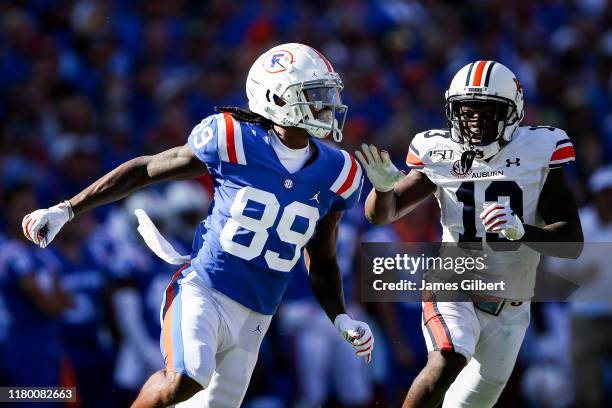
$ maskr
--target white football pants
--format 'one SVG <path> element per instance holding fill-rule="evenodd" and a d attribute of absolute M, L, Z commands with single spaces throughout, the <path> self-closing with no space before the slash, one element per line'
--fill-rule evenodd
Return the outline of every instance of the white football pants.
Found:
<path fill-rule="evenodd" d="M 473 302 L 423 302 L 423 331 L 428 351 L 437 350 L 455 351 L 466 357 L 468 363 L 452 384 L 445 395 L 443 408 L 484 408 L 493 406 L 501 394 L 511 374 L 527 328 L 530 320 L 530 302 L 513 302 L 507 301 L 498 317 L 475 308 Z"/>

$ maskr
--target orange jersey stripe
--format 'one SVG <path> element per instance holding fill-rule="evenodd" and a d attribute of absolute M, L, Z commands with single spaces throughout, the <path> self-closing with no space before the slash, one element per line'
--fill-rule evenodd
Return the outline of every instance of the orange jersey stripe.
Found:
<path fill-rule="evenodd" d="M 225 122 L 226 130 L 226 143 L 228 156 L 230 163 L 238 163 L 234 138 L 234 127 L 231 115 L 224 111 L 223 116 Z"/>
<path fill-rule="evenodd" d="M 479 86 L 481 85 L 482 75 L 485 67 L 487 63 L 487 61 L 479 61 L 477 67 L 476 66 L 476 71 L 474 75 L 474 78 L 472 86 Z"/>
<path fill-rule="evenodd" d="M 434 302 L 425 302 L 424 311 L 424 315 L 426 323 L 429 326 L 434 337 L 435 347 L 442 350 L 454 349 L 451 341 L 448 337 L 444 326 L 441 319 L 436 312 L 434 308 Z"/>
<path fill-rule="evenodd" d="M 573 146 L 565 146 L 555 151 L 552 155 L 550 160 L 553 161 L 566 159 L 575 157 L 575 152 Z"/>
<path fill-rule="evenodd" d="M 162 341 L 165 354 L 165 366 L 168 368 L 173 368 L 174 361 L 172 335 L 172 320 L 173 304 L 169 302 L 169 306 L 167 307 L 162 326 Z M 170 288 L 169 288 L 167 296 L 170 295 L 171 297 L 168 301 L 172 302 L 174 295 L 174 288 L 172 287 L 175 283 L 172 283 Z"/>
<path fill-rule="evenodd" d="M 406 162 L 408 165 L 417 166 L 424 166 L 424 164 L 419 157 L 413 154 L 413 153 L 409 151 L 407 156 L 406 158 Z"/>
<path fill-rule="evenodd" d="M 173 368 L 174 358 L 172 336 L 173 302 L 176 295 L 174 285 L 181 275 L 182 271 L 190 264 L 188 262 L 176 271 L 166 291 L 166 303 L 162 326 L 162 342 L 165 354 L 165 365 L 169 368 Z"/>
<path fill-rule="evenodd" d="M 351 167 L 348 175 L 347 178 L 343 184 L 338 190 L 335 194 L 341 195 L 350 188 L 353 183 L 357 169 L 357 164 L 355 160 L 352 155 L 350 156 L 351 162 Z"/>
<path fill-rule="evenodd" d="M 424 317 L 426 324 L 430 326 L 434 339 L 435 344 L 434 345 L 436 348 L 441 342 L 441 336 L 437 327 L 430 325 L 430 323 L 434 316 L 435 316 L 435 312 L 433 308 L 433 302 L 425 302 L 424 309 Z"/>

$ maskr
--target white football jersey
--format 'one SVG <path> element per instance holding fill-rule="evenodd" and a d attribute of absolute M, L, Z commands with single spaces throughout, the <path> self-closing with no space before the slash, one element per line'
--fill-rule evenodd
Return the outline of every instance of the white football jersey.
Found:
<path fill-rule="evenodd" d="M 441 222 L 443 229 L 442 242 L 465 242 L 482 244 L 486 253 L 490 255 L 487 263 L 489 273 L 505 276 L 508 298 L 528 301 L 533 295 L 535 273 L 539 260 L 539 253 L 519 243 L 515 243 L 517 250 L 506 251 L 496 250 L 495 242 L 506 242 L 503 247 L 507 249 L 510 244 L 500 233 L 486 233 L 479 217 L 486 202 L 509 202 L 512 209 L 527 224 L 542 225 L 537 209 L 540 193 L 550 169 L 564 166 L 576 158 L 571 141 L 563 130 L 545 126 L 519 127 L 510 142 L 488 161 L 474 160 L 472 168 L 466 171 L 461 166 L 461 146 L 451 140 L 448 130 L 431 130 L 417 134 L 411 143 L 406 161 L 409 167 L 425 174 L 437 187 L 435 194 L 441 210 Z"/>

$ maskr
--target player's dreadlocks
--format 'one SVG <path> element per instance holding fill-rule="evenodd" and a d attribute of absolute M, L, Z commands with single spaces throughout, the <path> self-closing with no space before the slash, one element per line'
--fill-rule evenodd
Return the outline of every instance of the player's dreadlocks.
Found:
<path fill-rule="evenodd" d="M 271 129 L 273 125 L 273 122 L 256 113 L 252 112 L 249 110 L 237 107 L 215 107 L 215 111 L 221 113 L 226 112 L 232 115 L 236 120 L 245 122 L 250 123 L 258 124 L 262 126 L 267 130 Z"/>

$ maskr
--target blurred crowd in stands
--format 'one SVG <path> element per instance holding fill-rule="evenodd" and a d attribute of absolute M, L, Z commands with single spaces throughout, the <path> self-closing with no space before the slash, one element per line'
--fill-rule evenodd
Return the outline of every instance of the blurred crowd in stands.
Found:
<path fill-rule="evenodd" d="M 345 83 L 343 97 L 349 108 L 342 146 L 350 151 L 366 140 L 390 151 L 400 166 L 412 136 L 422 130 L 445 127 L 444 92 L 456 70 L 475 59 L 495 59 L 515 71 L 526 93 L 525 124 L 564 128 L 574 143 L 578 159 L 566 172 L 594 236 L 585 234 L 586 240 L 612 241 L 612 169 L 603 167 L 612 160 L 612 4 L 609 0 L 471 1 L 413 0 L 208 0 L 5 0 L 0 4 L 0 379 L 1 386 L 42 386 L 77 385 L 82 407 L 126 407 L 149 374 L 164 366 L 159 348 L 159 309 L 162 293 L 174 269 L 153 257 L 136 234 L 134 208 L 145 208 L 163 232 L 186 254 L 196 225 L 205 216 L 210 200 L 210 180 L 168 183 L 84 215 L 69 223 L 48 249 L 38 250 L 21 237 L 21 219 L 26 213 L 70 197 L 110 169 L 134 156 L 153 153 L 185 143 L 192 127 L 213 112 L 215 106 L 246 106 L 244 85 L 249 66 L 262 51 L 279 42 L 305 42 L 327 55 Z M 371 228 L 359 208 L 344 215 L 339 251 L 347 301 L 353 314 L 369 322 L 378 339 L 373 364 L 367 366 L 352 356 L 317 306 L 308 289 L 306 277 L 296 277 L 264 343 L 245 407 L 398 406 L 411 382 L 426 360 L 419 304 L 361 303 L 355 278 L 358 273 L 359 241 L 439 241 L 438 205 L 432 199 L 406 218 L 390 226 Z M 612 348 L 612 307 L 576 312 L 566 303 L 535 303 L 532 324 L 514 374 L 498 406 L 525 406 L 557 408 L 611 406 L 612 365 L 605 361 Z M 603 338 L 596 344 L 576 344 L 587 328 L 598 327 Z M 573 369 L 576 360 L 590 364 L 588 382 L 578 381 Z M 598 274 L 612 274 L 609 264 L 596 266 Z"/>

